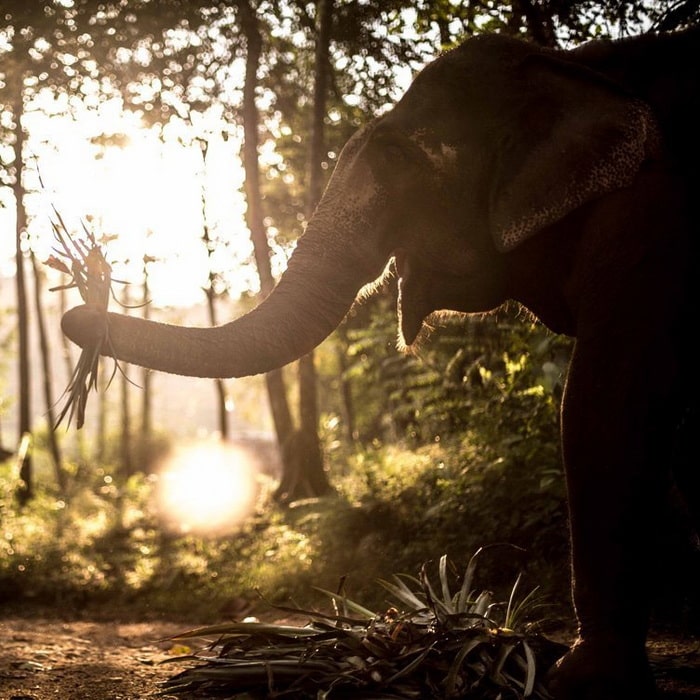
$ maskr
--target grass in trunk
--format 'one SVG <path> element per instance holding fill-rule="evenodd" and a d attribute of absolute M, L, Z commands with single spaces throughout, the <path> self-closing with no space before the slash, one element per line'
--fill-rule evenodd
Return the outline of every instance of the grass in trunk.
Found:
<path fill-rule="evenodd" d="M 87 402 L 90 391 L 97 388 L 99 361 L 105 349 L 111 349 L 107 313 L 110 296 L 113 296 L 112 283 L 111 268 L 105 257 L 103 247 L 99 244 L 94 235 L 83 223 L 83 236 L 72 236 L 59 213 L 54 207 L 55 218 L 52 223 L 56 245 L 45 264 L 69 276 L 70 280 L 67 284 L 54 287 L 49 291 L 77 288 L 84 303 L 101 310 L 101 328 L 94 345 L 83 349 L 64 393 L 65 403 L 56 421 L 54 429 L 68 416 L 68 425 L 75 417 L 78 430 L 84 425 Z M 119 368 L 116 358 L 112 376 Z"/>

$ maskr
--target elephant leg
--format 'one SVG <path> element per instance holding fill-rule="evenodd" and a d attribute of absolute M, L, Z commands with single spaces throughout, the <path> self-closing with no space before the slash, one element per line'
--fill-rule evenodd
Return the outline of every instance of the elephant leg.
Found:
<path fill-rule="evenodd" d="M 682 494 L 688 514 L 690 525 L 695 531 L 695 535 L 700 535 L 700 470 L 697 465 L 697 456 L 696 443 L 697 431 L 700 426 L 697 407 L 695 403 L 698 394 L 695 390 L 692 396 L 684 400 L 689 404 L 680 417 L 677 432 L 676 454 L 674 465 L 674 475 L 678 486 Z M 688 373 L 692 377 L 696 373 L 692 368 Z"/>
<path fill-rule="evenodd" d="M 655 686 L 646 656 L 645 646 L 649 615 L 649 600 L 655 568 L 653 558 L 654 536 L 663 511 L 668 478 L 662 457 L 668 433 L 658 429 L 663 402 L 664 386 L 654 386 L 654 378 L 669 356 L 662 332 L 656 342 L 641 322 L 636 330 L 631 324 L 618 335 L 605 333 L 602 339 L 577 340 L 570 369 L 562 414 L 564 459 L 566 470 L 572 541 L 573 595 L 579 626 L 577 641 L 553 673 L 551 688 L 555 698 L 570 700 L 621 700 L 627 698 L 646 700 L 656 697 Z"/>
<path fill-rule="evenodd" d="M 617 637 L 611 637 L 606 643 L 602 640 L 588 641 L 579 638 L 565 657 L 560 660 L 549 682 L 549 689 L 554 700 L 624 700 L 631 697 L 637 700 L 659 700 L 654 679 L 644 650 L 636 651 L 626 649 Z"/>

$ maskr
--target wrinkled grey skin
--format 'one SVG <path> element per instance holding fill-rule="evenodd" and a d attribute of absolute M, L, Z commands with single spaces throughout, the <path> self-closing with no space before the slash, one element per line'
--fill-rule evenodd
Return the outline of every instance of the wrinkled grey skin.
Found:
<path fill-rule="evenodd" d="M 562 438 L 571 516 L 573 592 L 579 623 L 579 640 L 557 666 L 550 685 L 557 699 L 648 699 L 655 693 L 644 650 L 648 621 L 648 597 L 654 563 L 652 542 L 671 475 L 668 455 L 680 424 L 695 421 L 689 400 L 697 393 L 685 329 L 690 317 L 690 281 L 697 268 L 698 200 L 698 32 L 664 37 L 651 36 L 617 43 L 594 43 L 570 52 L 550 52 L 499 36 L 478 36 L 428 66 L 392 111 L 364 127 L 347 143 L 327 190 L 275 291 L 252 313 L 216 329 L 178 328 L 110 313 L 110 337 L 119 359 L 162 371 L 205 377 L 239 376 L 263 372 L 294 360 L 319 344 L 342 320 L 361 287 L 379 277 L 393 256 L 400 280 L 400 332 L 405 344 L 414 343 L 425 317 L 434 311 L 483 312 L 514 298 L 555 331 L 576 337 L 563 405 Z M 95 343 L 97 310 L 79 306 L 63 318 L 64 332 L 82 347 Z M 699 475 L 680 460 L 673 476 L 692 504 Z"/>

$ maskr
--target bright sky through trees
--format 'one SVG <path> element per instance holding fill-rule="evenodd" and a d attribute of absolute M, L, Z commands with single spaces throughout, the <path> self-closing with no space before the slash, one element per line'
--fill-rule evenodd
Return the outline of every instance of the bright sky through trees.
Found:
<path fill-rule="evenodd" d="M 254 268 L 242 266 L 250 256 L 251 246 L 243 218 L 245 206 L 240 190 L 243 176 L 236 140 L 221 138 L 223 124 L 215 113 L 201 114 L 194 125 L 176 119 L 159 134 L 153 129 L 143 129 L 137 114 L 123 111 L 116 99 L 95 109 L 80 109 L 72 116 L 51 114 L 54 102 L 46 98 L 27 118 L 32 157 L 27 164 L 26 186 L 30 192 L 27 203 L 30 216 L 30 241 L 40 260 L 45 260 L 53 243 L 50 222 L 54 205 L 71 229 L 80 230 L 80 219 L 86 219 L 97 236 L 115 237 L 108 243 L 108 260 L 113 263 L 114 278 L 141 282 L 144 254 L 156 259 L 148 273 L 154 303 L 161 305 L 187 305 L 201 300 L 208 273 L 207 253 L 200 239 L 202 228 L 202 186 L 206 191 L 207 217 L 212 236 L 223 243 L 214 254 L 214 266 L 223 272 L 234 296 L 258 288 Z M 0 211 L 0 228 L 8 244 L 3 246 L 3 270 L 11 272 L 11 238 L 14 227 L 14 209 L 8 200 Z M 207 138 L 209 146 L 205 166 L 197 136 Z M 43 182 L 42 189 L 37 176 L 37 165 Z"/>
<path fill-rule="evenodd" d="M 192 123 L 173 117 L 164 126 L 146 130 L 138 112 L 123 111 L 120 99 L 104 100 L 96 74 L 83 80 L 79 93 L 46 89 L 32 96 L 23 119 L 32 156 L 25 164 L 25 184 L 29 192 L 26 202 L 30 243 L 40 261 L 47 258 L 52 244 L 51 207 L 55 206 L 71 228 L 80 231 L 80 219 L 87 219 L 95 235 L 111 238 L 107 253 L 115 277 L 141 283 L 144 254 L 155 260 L 149 267 L 149 283 L 155 305 L 186 305 L 200 301 L 210 268 L 223 278 L 233 299 L 246 291 L 257 292 L 258 280 L 253 266 L 244 264 L 251 258 L 251 244 L 244 220 L 245 202 L 241 193 L 243 174 L 240 164 L 240 144 L 235 125 L 223 122 L 221 106 L 239 102 L 245 62 L 234 59 L 228 67 L 218 111 L 214 107 L 205 112 L 185 109 L 191 115 Z M 8 277 L 13 275 L 14 202 L 9 188 L 0 188 L 0 275 Z M 209 259 L 202 241 L 202 185 L 206 187 L 207 223 L 215 248 Z M 140 85 L 145 110 L 150 107 L 149 92 L 166 86 L 157 79 Z M 281 273 L 289 252 L 277 248 L 272 262 L 274 275 Z M 202 165 L 201 148 L 196 139 L 204 137 L 208 143 L 206 168 Z M 164 93 L 163 99 L 179 113 L 176 96 Z M 12 162 L 11 146 L 4 146 L 3 162 Z M 50 51 L 52 44 L 38 38 L 40 50 Z M 43 191 L 35 171 L 38 164 L 43 182 Z M 357 96 L 350 93 L 344 97 L 350 105 Z M 406 16 L 406 27 L 413 25 L 410 11 Z M 0 40 L 10 41 L 11 34 L 0 33 Z M 168 41 L 176 41 L 177 32 L 170 32 Z M 404 71 L 404 87 L 409 81 L 408 71 Z M 71 57 L 61 52 L 63 64 Z M 69 1 L 57 5 L 73 7 Z M 262 105 L 268 97 L 259 96 Z M 267 125 L 274 134 L 274 123 Z M 142 60 L 134 53 L 137 65 Z"/>

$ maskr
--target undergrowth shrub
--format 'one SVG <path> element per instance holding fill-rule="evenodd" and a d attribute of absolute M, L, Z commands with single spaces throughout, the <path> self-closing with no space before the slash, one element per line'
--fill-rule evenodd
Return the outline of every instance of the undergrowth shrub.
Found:
<path fill-rule="evenodd" d="M 537 544 L 525 553 L 504 546 L 482 560 L 485 585 L 508 590 L 518 572 L 529 567 L 537 585 L 545 583 L 543 560 L 565 569 L 565 526 L 559 479 L 546 483 L 509 460 L 466 440 L 449 445 L 441 443 L 410 451 L 394 446 L 361 451 L 343 466 L 346 474 L 335 479 L 335 494 L 278 508 L 266 500 L 237 528 L 215 536 L 176 533 L 163 528 L 154 498 L 157 476 L 135 475 L 118 486 L 105 469 L 90 483 L 75 491 L 69 501 L 62 501 L 48 489 L 40 489 L 30 504 L 20 510 L 14 499 L 14 484 L 7 466 L 0 471 L 0 598 L 8 605 L 38 604 L 102 614 L 156 615 L 210 621 L 248 609 L 266 609 L 266 603 L 312 605 L 320 602 L 315 586 L 335 590 L 343 582 L 350 595 L 380 609 L 383 603 L 376 581 L 397 572 L 416 573 L 421 564 L 445 554 L 463 566 L 478 547 L 494 543 Z"/>

